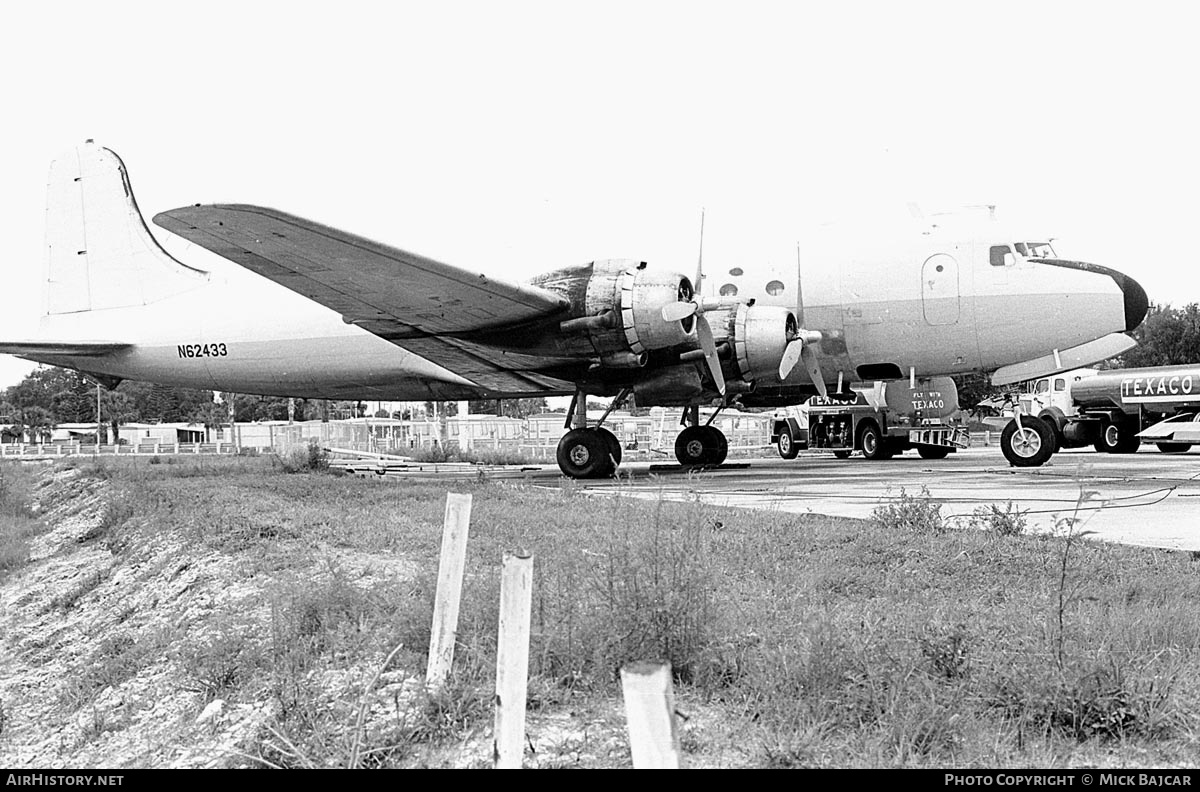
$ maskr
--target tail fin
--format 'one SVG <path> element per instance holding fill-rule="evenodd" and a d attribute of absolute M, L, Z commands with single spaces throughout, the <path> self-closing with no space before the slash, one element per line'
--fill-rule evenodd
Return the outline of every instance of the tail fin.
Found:
<path fill-rule="evenodd" d="M 46 241 L 47 315 L 64 314 L 143 305 L 192 289 L 207 280 L 208 274 L 178 262 L 162 249 L 151 235 L 137 207 L 125 168 L 117 154 L 90 141 L 53 162 L 49 174 L 46 221 Z"/>

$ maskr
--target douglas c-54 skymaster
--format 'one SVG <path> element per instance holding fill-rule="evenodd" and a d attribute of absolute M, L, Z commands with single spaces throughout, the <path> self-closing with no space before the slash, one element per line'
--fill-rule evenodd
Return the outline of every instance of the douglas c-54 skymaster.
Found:
<path fill-rule="evenodd" d="M 898 243 L 863 237 L 874 249 L 806 255 L 804 284 L 798 269 L 766 283 L 749 262 L 720 278 L 720 296 L 700 295 L 687 274 L 636 260 L 600 260 L 556 270 L 519 284 L 471 272 L 271 209 L 244 205 L 194 205 L 157 214 L 155 224 L 248 269 L 221 276 L 182 264 L 158 245 L 138 211 L 124 166 L 114 153 L 89 142 L 53 163 L 49 176 L 46 239 L 46 311 L 34 338 L 0 342 L 0 352 L 84 372 L 109 386 L 125 378 L 232 392 L 311 398 L 381 400 L 456 400 L 574 395 L 557 458 L 563 473 L 573 477 L 609 476 L 620 462 L 621 447 L 610 431 L 587 423 L 585 395 L 635 397 L 637 404 L 681 407 L 683 415 L 675 452 L 683 464 L 718 464 L 726 457 L 726 439 L 714 426 L 700 424 L 699 405 L 779 406 L 798 403 L 833 382 L 906 379 L 991 370 L 997 382 L 1027 379 L 1112 357 L 1134 344 L 1126 335 L 1146 314 L 1147 296 L 1137 282 L 1109 268 L 1056 258 L 1045 237 L 1014 236 L 995 221 L 941 228 L 926 224 Z"/>

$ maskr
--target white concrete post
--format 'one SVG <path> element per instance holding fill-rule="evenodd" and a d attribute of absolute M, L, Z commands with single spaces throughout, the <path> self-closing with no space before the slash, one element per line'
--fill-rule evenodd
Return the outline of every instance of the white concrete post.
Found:
<path fill-rule="evenodd" d="M 621 669 L 621 675 L 631 755 L 634 769 L 679 769 L 679 743 L 675 720 L 673 694 L 669 663 L 640 662 L 627 665 Z"/>
<path fill-rule="evenodd" d="M 530 630 L 533 561 L 532 556 L 506 553 L 503 560 L 497 660 L 493 766 L 498 769 L 521 769 L 525 743 L 525 721 Z"/>
<path fill-rule="evenodd" d="M 438 688 L 443 684 L 451 669 L 456 635 L 472 497 L 470 494 L 448 493 L 445 510 L 443 537 L 441 550 L 426 680 L 428 686 Z"/>

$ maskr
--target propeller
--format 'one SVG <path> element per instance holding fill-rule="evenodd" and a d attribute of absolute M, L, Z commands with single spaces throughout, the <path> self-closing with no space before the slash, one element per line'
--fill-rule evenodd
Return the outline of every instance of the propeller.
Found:
<path fill-rule="evenodd" d="M 822 339 L 822 334 L 818 331 L 809 330 L 789 324 L 787 330 L 788 338 L 787 345 L 782 356 L 778 373 L 781 380 L 785 380 L 794 368 L 797 362 L 803 361 L 807 372 L 818 392 L 823 397 L 827 396 L 827 388 L 822 376 L 815 349 Z M 799 322 L 803 323 L 804 316 L 803 297 L 798 284 L 798 304 Z M 799 276 L 800 260 L 800 250 L 797 244 L 797 271 Z"/>
<path fill-rule="evenodd" d="M 706 299 L 700 296 L 703 275 L 702 268 L 704 222 L 704 210 L 701 211 L 700 244 L 696 274 L 690 299 L 685 299 L 665 305 L 662 309 L 662 318 L 668 322 L 681 321 L 691 316 L 695 316 L 696 333 L 708 368 L 719 393 L 724 397 L 726 390 L 726 384 L 711 327 L 704 314 L 706 309 L 730 307 L 741 302 L 737 300 Z M 685 297 L 682 288 L 680 298 Z"/>

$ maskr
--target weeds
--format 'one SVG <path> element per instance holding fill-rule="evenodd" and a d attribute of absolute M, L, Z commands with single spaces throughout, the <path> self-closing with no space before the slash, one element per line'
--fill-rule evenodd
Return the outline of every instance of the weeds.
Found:
<path fill-rule="evenodd" d="M 1023 534 L 1027 527 L 1027 517 L 1028 509 L 1022 510 L 1009 501 L 1003 510 L 995 504 L 991 504 L 977 508 L 969 518 L 971 526 L 977 529 L 988 531 L 1001 536 L 1018 536 Z"/>
<path fill-rule="evenodd" d="M 941 513 L 941 504 L 932 499 L 927 488 L 922 486 L 919 496 L 909 495 L 902 487 L 898 496 L 889 499 L 875 508 L 872 514 L 873 520 L 882 528 L 889 530 L 901 530 L 919 534 L 943 534 L 950 530 Z"/>
<path fill-rule="evenodd" d="M 305 472 L 324 472 L 329 470 L 329 455 L 315 440 L 311 440 L 304 446 L 299 445 L 293 446 L 278 454 L 277 458 L 283 470 L 288 473 Z"/>

